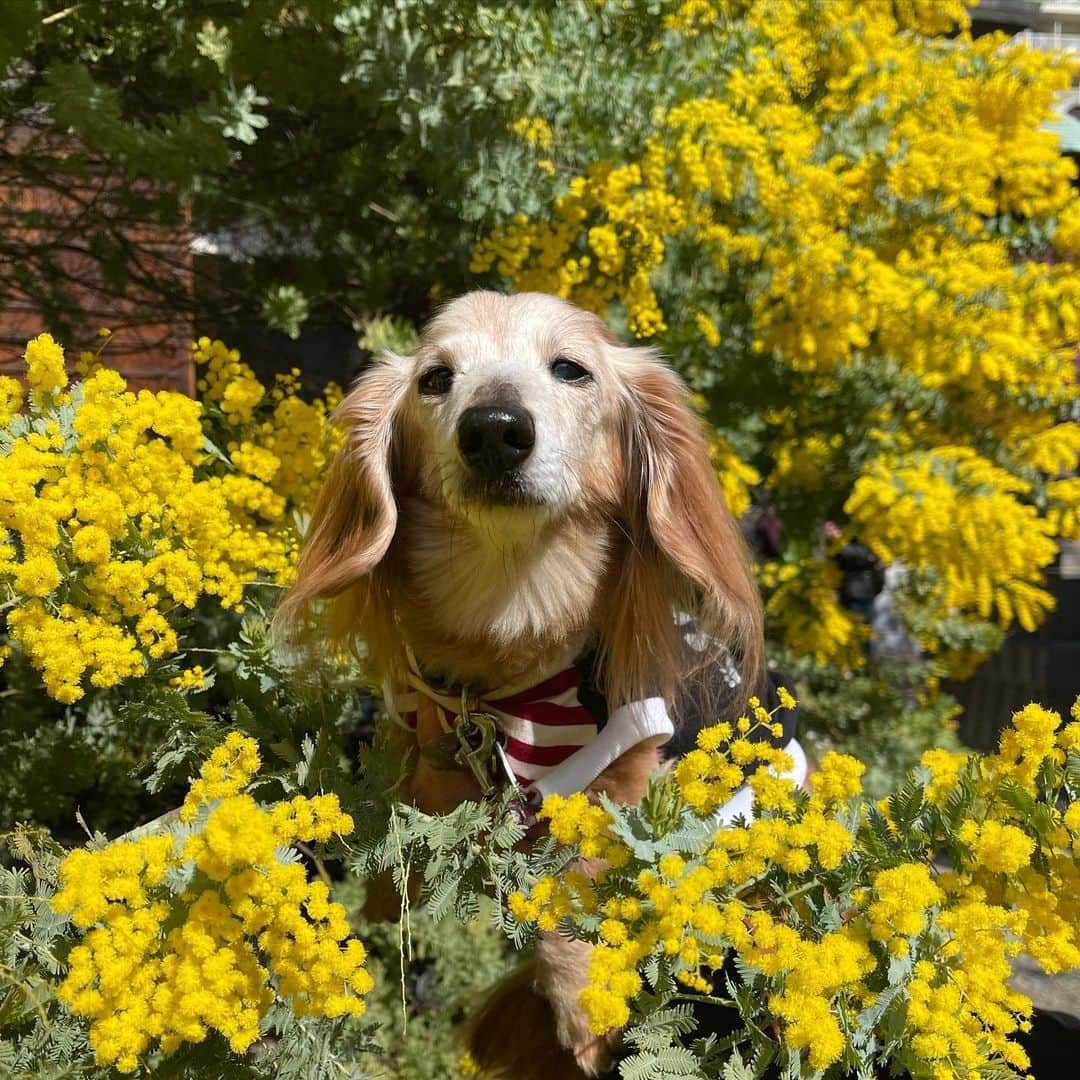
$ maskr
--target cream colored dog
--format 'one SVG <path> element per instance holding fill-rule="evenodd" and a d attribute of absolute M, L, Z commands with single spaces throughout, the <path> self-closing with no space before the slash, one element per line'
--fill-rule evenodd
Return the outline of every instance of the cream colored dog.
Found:
<path fill-rule="evenodd" d="M 745 546 L 720 492 L 701 427 L 678 377 L 649 349 L 624 346 L 597 317 L 550 295 L 476 292 L 448 304 L 427 327 L 414 356 L 383 355 L 358 381 L 337 412 L 347 437 L 327 476 L 281 617 L 297 625 L 320 599 L 326 635 L 340 644 L 363 639 L 375 678 L 393 687 L 437 685 L 454 693 L 537 682 L 588 655 L 607 709 L 662 698 L 678 724 L 678 698 L 689 678 L 731 652 L 739 659 L 744 697 L 756 683 L 762 656 L 762 613 Z M 530 966 L 495 993 L 476 1021 L 473 1054 L 487 1070 L 520 1077 L 596 1076 L 610 1064 L 608 1043 L 591 1035 L 576 1002 L 586 976 L 587 946 L 550 934 Z M 660 759 L 661 734 L 632 744 L 583 787 L 634 803 Z M 434 768 L 424 755 L 417 755 L 411 794 L 421 808 L 436 813 L 479 794 L 471 774 Z M 421 747 L 442 733 L 446 717 L 422 694 L 412 724 Z M 693 619 L 695 646 L 687 648 L 686 620 Z"/>

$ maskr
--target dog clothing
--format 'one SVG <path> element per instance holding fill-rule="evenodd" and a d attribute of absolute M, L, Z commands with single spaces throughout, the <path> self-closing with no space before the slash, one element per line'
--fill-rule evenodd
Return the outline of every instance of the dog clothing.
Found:
<path fill-rule="evenodd" d="M 487 713 L 495 718 L 503 738 L 503 751 L 519 785 L 526 789 L 572 757 L 584 751 L 595 742 L 599 730 L 596 717 L 578 698 L 584 674 L 578 666 L 572 664 L 534 685 L 519 689 L 509 686 L 486 692 L 480 696 L 465 696 L 464 708 Z M 450 730 L 454 719 L 463 712 L 463 696 L 422 677 L 410 656 L 410 688 L 408 692 L 389 696 L 388 709 L 393 703 L 393 717 L 410 730 L 416 730 L 419 699 L 423 695 L 434 703 L 443 730 Z"/>
<path fill-rule="evenodd" d="M 449 731 L 462 711 L 487 713 L 498 723 L 504 757 L 530 804 L 536 805 L 549 794 L 569 795 L 587 788 L 607 767 L 632 748 L 649 739 L 661 742 L 661 758 L 672 761 L 695 747 L 698 731 L 718 722 L 738 719 L 733 704 L 741 677 L 729 652 L 698 632 L 690 620 L 680 617 L 688 650 L 699 655 L 713 645 L 706 663 L 687 665 L 694 671 L 681 688 L 675 706 L 679 721 L 677 728 L 662 697 L 654 697 L 610 708 L 601 690 L 595 655 L 584 656 L 532 682 L 510 684 L 476 695 L 423 676 L 413 655 L 409 652 L 409 687 L 400 691 L 385 685 L 384 698 L 388 714 L 396 722 L 415 732 L 420 695 L 434 702 L 443 731 Z M 778 737 L 758 726 L 747 738 L 769 741 L 790 755 L 793 765 L 787 775 L 799 785 L 805 779 L 808 763 L 795 735 L 795 710 L 781 708 L 777 696 L 778 678 L 771 673 L 757 695 L 784 730 Z M 745 784 L 716 815 L 721 824 L 752 815 L 752 792 Z"/>

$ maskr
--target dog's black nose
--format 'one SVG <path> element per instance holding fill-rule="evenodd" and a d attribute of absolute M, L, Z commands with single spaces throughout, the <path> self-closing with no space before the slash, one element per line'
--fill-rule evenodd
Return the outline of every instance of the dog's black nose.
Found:
<path fill-rule="evenodd" d="M 521 463 L 529 456 L 535 444 L 535 427 L 530 413 L 517 405 L 482 405 L 469 408 L 462 415 L 458 423 L 457 436 L 460 452 L 469 466 L 491 476 L 501 475 Z"/>

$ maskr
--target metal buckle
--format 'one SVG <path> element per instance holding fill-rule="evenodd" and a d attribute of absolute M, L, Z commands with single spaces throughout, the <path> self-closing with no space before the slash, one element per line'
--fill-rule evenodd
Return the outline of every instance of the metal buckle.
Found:
<path fill-rule="evenodd" d="M 455 761 L 472 773 L 480 788 L 482 797 L 487 798 L 498 789 L 489 765 L 497 747 L 497 720 L 492 714 L 484 712 L 463 711 L 455 719 L 453 727 L 459 746 L 454 755 Z"/>
<path fill-rule="evenodd" d="M 497 716 L 489 712 L 470 707 L 467 691 L 463 688 L 460 712 L 456 715 L 450 729 L 424 745 L 421 752 L 433 767 L 440 769 L 465 769 L 471 772 L 479 787 L 483 799 L 491 798 L 501 786 L 493 773 L 492 762 L 502 781 L 514 792 L 511 810 L 519 824 L 526 829 L 535 824 L 537 807 L 520 785 L 514 773 L 501 741 Z"/>

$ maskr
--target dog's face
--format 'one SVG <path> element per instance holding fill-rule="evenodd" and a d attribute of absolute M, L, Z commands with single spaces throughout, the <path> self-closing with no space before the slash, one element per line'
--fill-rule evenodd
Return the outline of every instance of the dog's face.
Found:
<path fill-rule="evenodd" d="M 513 646 L 531 657 L 538 641 L 556 647 L 573 634 L 586 634 L 606 656 L 607 691 L 613 700 L 635 700 L 659 689 L 672 694 L 687 660 L 673 611 L 692 613 L 702 633 L 740 648 L 748 671 L 756 669 L 762 648 L 760 603 L 738 528 L 728 511 L 711 464 L 700 420 L 689 406 L 686 387 L 651 349 L 622 345 L 598 318 L 554 296 L 479 292 L 454 300 L 428 325 L 414 356 L 384 355 L 359 379 L 336 413 L 347 436 L 327 475 L 298 564 L 296 581 L 281 607 L 280 619 L 297 623 L 314 599 L 328 600 L 332 634 L 344 641 L 361 634 L 382 671 L 402 666 L 401 626 L 428 627 L 453 651 L 462 639 L 507 655 Z"/>
<path fill-rule="evenodd" d="M 612 339 L 599 319 L 554 297 L 534 293 L 508 297 L 490 293 L 473 293 L 449 305 L 427 328 L 416 355 L 398 360 L 408 371 L 409 386 L 403 411 L 405 435 L 418 466 L 418 481 L 423 497 L 441 502 L 454 516 L 500 520 L 549 518 L 612 492 L 618 454 L 618 406 L 622 388 L 612 358 Z"/>

